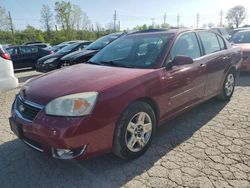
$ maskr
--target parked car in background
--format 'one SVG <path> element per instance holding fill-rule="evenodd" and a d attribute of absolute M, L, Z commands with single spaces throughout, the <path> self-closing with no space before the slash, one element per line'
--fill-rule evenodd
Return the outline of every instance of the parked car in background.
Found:
<path fill-rule="evenodd" d="M 250 70 L 250 28 L 249 30 L 245 30 L 239 31 L 232 36 L 231 41 L 235 46 L 238 46 L 242 48 L 243 54 L 243 61 L 241 67 L 241 71 L 245 71 L 249 72 Z"/>
<path fill-rule="evenodd" d="M 28 145 L 37 150 L 59 159 L 85 159 L 111 151 L 121 158 L 130 159 L 140 156 L 148 149 L 157 128 L 168 120 L 198 104 L 216 96 L 224 100 L 230 100 L 234 91 L 236 74 L 242 59 L 240 48 L 236 47 L 232 48 L 229 42 L 214 32 L 203 30 L 182 30 L 171 29 L 163 31 L 153 30 L 134 32 L 120 38 L 105 47 L 86 63 L 70 67 L 34 78 L 22 87 L 14 102 L 10 121 L 10 125 L 13 132 Z"/>
<path fill-rule="evenodd" d="M 9 89 L 13 89 L 18 86 L 18 81 L 16 77 L 14 75 L 13 65 L 11 59 L 11 57 L 4 48 L 0 45 L 0 93 L 6 91 L 11 90 Z"/>
<path fill-rule="evenodd" d="M 76 51 L 80 51 L 87 47 L 91 42 L 87 41 L 80 41 L 82 42 L 78 42 L 71 44 L 70 44 L 53 54 L 43 57 L 39 59 L 38 60 L 36 64 L 36 70 L 39 72 L 46 72 L 57 69 L 64 66 L 64 65 L 60 63 L 60 59 L 64 56 L 72 52 Z"/>
<path fill-rule="evenodd" d="M 225 38 L 225 39 L 229 40 L 230 38 L 230 36 L 226 29 L 227 28 L 211 28 L 211 30 L 219 34 Z"/>
<path fill-rule="evenodd" d="M 35 66 L 37 59 L 38 59 L 49 54 L 53 53 L 52 51 L 48 51 L 43 49 L 36 46 L 33 46 L 24 45 L 20 46 L 15 46 L 6 48 L 6 49 L 11 56 L 11 58 L 13 63 L 14 69 L 29 68 L 35 68 Z"/>
<path fill-rule="evenodd" d="M 250 27 L 242 27 L 240 28 L 235 28 L 231 34 L 231 37 L 235 34 L 240 31 L 249 30 L 250 30 Z"/>
<path fill-rule="evenodd" d="M 65 65 L 63 66 L 68 66 L 72 65 L 86 62 L 92 57 L 99 51 L 106 46 L 112 42 L 125 34 L 124 32 L 121 32 L 117 33 L 113 33 L 102 37 L 98 39 L 88 46 L 85 50 L 81 51 L 74 52 L 67 55 L 62 58 L 60 64 Z"/>

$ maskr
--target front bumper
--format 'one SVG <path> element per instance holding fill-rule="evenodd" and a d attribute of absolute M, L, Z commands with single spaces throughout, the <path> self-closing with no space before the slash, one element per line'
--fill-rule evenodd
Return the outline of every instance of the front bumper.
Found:
<path fill-rule="evenodd" d="M 58 66 L 57 64 L 53 63 L 46 64 L 42 63 L 37 63 L 36 66 L 36 70 L 37 72 L 41 72 L 45 73 L 51 71 L 56 70 Z"/>
<path fill-rule="evenodd" d="M 78 118 L 61 117 L 51 116 L 46 115 L 43 108 L 37 115 L 33 121 L 29 121 L 21 116 L 16 107 L 16 99 L 12 108 L 12 114 L 10 119 L 10 123 L 12 131 L 26 144 L 36 150 L 43 152 L 52 157 L 56 158 L 60 158 L 55 151 L 58 150 L 71 150 L 76 152 L 73 158 L 76 159 L 84 159 L 109 152 L 112 150 L 112 146 L 114 126 L 111 123 L 104 120 L 99 120 L 89 116 Z"/>

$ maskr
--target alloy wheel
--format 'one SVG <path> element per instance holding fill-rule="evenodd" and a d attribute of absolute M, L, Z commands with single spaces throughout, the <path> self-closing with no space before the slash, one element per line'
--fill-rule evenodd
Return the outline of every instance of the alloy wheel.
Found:
<path fill-rule="evenodd" d="M 131 151 L 134 152 L 138 152 L 140 151 L 146 146 L 150 139 L 152 134 L 153 124 L 152 126 L 152 121 L 150 117 L 147 113 L 143 112 L 138 112 L 140 113 L 135 114 L 131 120 L 130 120 L 126 130 L 125 140 L 127 148 Z"/>
<path fill-rule="evenodd" d="M 230 96 L 232 93 L 234 89 L 235 83 L 235 81 L 233 73 L 229 73 L 226 79 L 225 85 L 224 87 L 226 96 Z"/>

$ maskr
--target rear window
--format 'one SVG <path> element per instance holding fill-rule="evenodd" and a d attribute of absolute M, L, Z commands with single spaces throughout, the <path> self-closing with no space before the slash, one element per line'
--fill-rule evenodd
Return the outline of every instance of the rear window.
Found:
<path fill-rule="evenodd" d="M 250 43 L 250 31 L 243 31 L 245 32 L 241 31 L 243 32 L 239 32 L 234 35 L 233 35 L 232 39 L 231 39 L 233 43 Z"/>

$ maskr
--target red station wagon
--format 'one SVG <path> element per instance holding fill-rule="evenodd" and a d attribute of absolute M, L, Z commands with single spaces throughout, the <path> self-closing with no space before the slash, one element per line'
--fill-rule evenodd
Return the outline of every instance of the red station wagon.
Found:
<path fill-rule="evenodd" d="M 118 39 L 97 53 L 89 62 L 49 73 L 32 79 L 22 87 L 13 104 L 10 121 L 11 129 L 24 143 L 37 150 L 59 159 L 84 159 L 105 153 L 112 152 L 123 159 L 130 159 L 142 155 L 148 148 L 157 128 L 171 118 L 204 101 L 216 96 L 223 100 L 229 100 L 234 91 L 236 74 L 242 60 L 241 50 L 237 47 L 232 48 L 230 44 L 218 34 L 211 31 L 201 30 L 187 30 L 171 29 L 169 30 L 148 30 L 131 33 Z"/>

